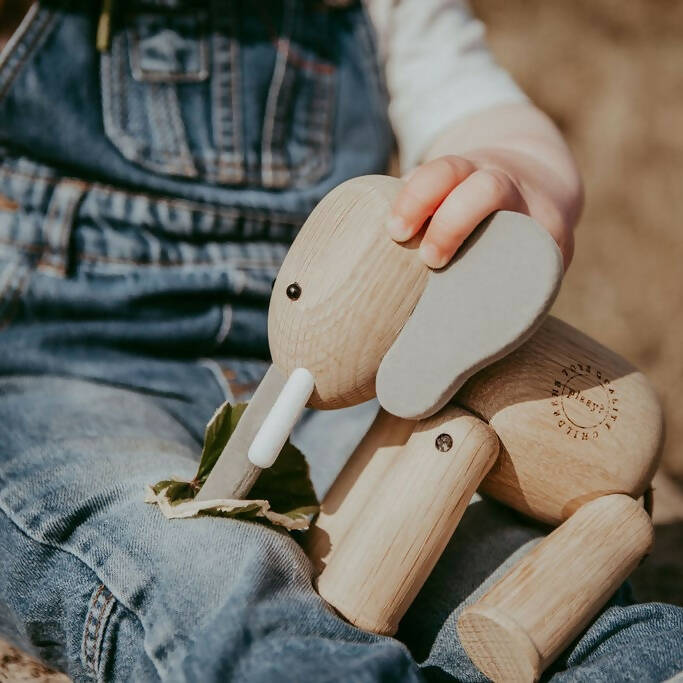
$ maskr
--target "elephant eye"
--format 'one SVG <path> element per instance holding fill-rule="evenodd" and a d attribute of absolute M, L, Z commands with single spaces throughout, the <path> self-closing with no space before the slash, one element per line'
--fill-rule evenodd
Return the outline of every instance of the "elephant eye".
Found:
<path fill-rule="evenodd" d="M 300 296 L 302 291 L 300 285 L 295 282 L 287 286 L 286 294 L 289 299 L 293 301 L 297 300 Z"/>

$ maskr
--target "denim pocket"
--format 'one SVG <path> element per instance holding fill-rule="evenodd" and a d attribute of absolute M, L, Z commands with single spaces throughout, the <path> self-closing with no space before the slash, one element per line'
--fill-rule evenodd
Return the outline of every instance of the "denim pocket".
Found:
<path fill-rule="evenodd" d="M 101 56 L 101 80 L 104 129 L 109 140 L 126 159 L 158 174 L 196 179 L 215 184 L 275 188 L 310 186 L 331 170 L 333 119 L 336 92 L 335 25 L 328 13 L 313 12 L 300 0 L 286 0 L 261 6 L 215 3 L 189 8 L 152 8 L 124 17 L 113 34 L 110 50 Z"/>
<path fill-rule="evenodd" d="M 104 128 L 109 139 L 124 157 L 151 170 L 164 174 L 191 177 L 200 176 L 195 157 L 200 150 L 191 151 L 188 132 L 192 108 L 183 106 L 183 100 L 196 101 L 198 93 L 190 91 L 184 93 L 183 88 L 195 88 L 209 77 L 208 60 L 208 38 L 205 31 L 206 14 L 198 11 L 189 13 L 138 14 L 126 18 L 124 27 L 113 36 L 110 51 L 101 57 L 101 69 Z"/>

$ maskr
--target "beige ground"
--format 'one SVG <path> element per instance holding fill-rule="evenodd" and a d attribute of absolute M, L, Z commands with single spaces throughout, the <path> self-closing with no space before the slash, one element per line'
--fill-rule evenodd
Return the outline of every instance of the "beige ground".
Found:
<path fill-rule="evenodd" d="M 675 0 L 474 0 L 476 9 L 489 25 L 491 42 L 500 60 L 515 74 L 532 98 L 554 118 L 568 138 L 586 178 L 587 206 L 577 234 L 577 252 L 556 307 L 557 314 L 622 354 L 648 373 L 661 394 L 667 413 L 668 437 L 663 461 L 666 472 L 683 480 L 683 409 L 679 395 L 683 380 L 683 3 Z M 660 474 L 656 481 L 657 542 L 654 553 L 636 573 L 634 581 L 639 597 L 683 603 L 683 492 L 673 480 Z M 18 654 L 0 644 L 0 681 L 56 680 L 32 664 L 20 669 L 15 660 Z"/>

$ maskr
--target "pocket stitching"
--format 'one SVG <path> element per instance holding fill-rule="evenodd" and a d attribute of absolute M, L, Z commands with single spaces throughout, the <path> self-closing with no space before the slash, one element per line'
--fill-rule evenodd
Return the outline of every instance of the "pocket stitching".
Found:
<path fill-rule="evenodd" d="M 272 42 L 276 50 L 276 61 L 268 97 L 262 136 L 262 181 L 266 187 L 280 188 L 289 186 L 296 187 L 317 181 L 330 170 L 332 155 L 333 118 L 333 103 L 335 99 L 335 81 L 336 69 L 333 65 L 311 59 L 300 53 L 292 41 L 298 9 L 290 2 L 285 7 L 286 14 L 279 36 L 272 36 Z M 311 101 L 305 103 L 306 109 L 300 121 L 283 119 L 282 108 L 292 103 L 282 101 L 283 86 L 287 86 L 287 78 L 296 79 L 303 77 L 310 79 Z M 288 141 L 285 128 L 297 125 L 307 132 L 303 139 L 307 152 L 304 161 L 294 164 L 287 159 Z M 284 93 L 285 98 L 295 87 L 295 83 L 290 83 Z M 277 141 L 275 150 L 272 141 L 276 136 Z M 322 112 L 322 122 L 317 120 Z"/>
<path fill-rule="evenodd" d="M 284 123 L 280 114 L 281 106 L 280 96 L 290 69 L 289 53 L 291 40 L 287 37 L 278 41 L 276 47 L 276 62 L 268 95 L 264 119 L 261 150 L 262 158 L 262 181 L 266 187 L 286 185 L 291 176 L 291 170 L 283 157 L 285 145 L 276 153 L 273 147 L 276 130 L 284 129 Z M 276 137 L 284 139 L 284 134 Z"/>
<path fill-rule="evenodd" d="M 189 177 L 195 177 L 199 174 L 193 160 L 187 142 L 185 128 L 180 114 L 177 94 L 174 90 L 170 90 L 160 83 L 149 83 L 150 94 L 165 99 L 167 107 L 161 107 L 164 114 L 168 113 L 170 124 L 169 128 L 176 147 L 175 151 L 168 151 L 161 149 L 155 149 L 153 154 L 160 154 L 165 157 L 175 160 L 180 159 L 181 163 L 175 168 L 182 168 L 183 174 Z M 156 121 L 158 126 L 163 130 L 164 126 L 159 117 L 159 108 L 153 102 L 150 106 L 150 112 Z"/>
<path fill-rule="evenodd" d="M 178 78 L 166 77 L 165 72 L 141 72 L 139 32 L 128 28 L 115 36 L 109 53 L 102 56 L 101 77 L 105 132 L 118 151 L 127 159 L 154 172 L 227 184 L 262 183 L 266 188 L 279 189 L 311 184 L 323 177 L 331 169 L 336 69 L 335 64 L 308 58 L 290 39 L 298 10 L 290 1 L 286 24 L 279 38 L 273 37 L 277 61 L 261 131 L 260 164 L 248 171 L 244 166 L 250 163 L 241 150 L 242 108 L 238 59 L 239 42 L 235 38 L 234 18 L 227 13 L 221 15 L 218 26 L 222 31 L 208 36 L 198 33 L 201 69 L 208 68 L 213 144 L 208 148 L 191 149 L 182 113 L 169 102 L 170 108 L 166 113 L 175 128 L 174 141 L 178 149 L 170 152 L 156 141 L 128 130 L 126 116 L 131 106 L 129 98 L 140 95 L 131 91 L 134 82 L 146 87 L 169 88 L 174 95 L 175 83 L 202 80 L 181 74 Z M 306 91 L 295 121 L 287 118 L 297 79 L 303 79 Z M 299 133 L 303 157 L 291 162 L 288 156 L 291 142 L 288 133 L 294 125 Z M 149 103 L 131 103 L 142 107 L 142 116 L 155 117 Z M 209 65 L 209 50 L 213 56 L 213 65 Z"/>
<path fill-rule="evenodd" d="M 178 155 L 161 149 L 155 149 L 152 154 L 146 154 L 144 145 L 125 130 L 122 123 L 121 103 L 125 100 L 126 76 L 124 72 L 126 61 L 126 57 L 116 39 L 112 43 L 110 52 L 101 56 L 102 104 L 103 118 L 105 133 L 124 157 L 142 166 L 163 174 L 173 174 L 178 173 L 185 175 L 189 169 L 185 166 L 178 166 Z M 160 163 L 153 158 L 158 156 L 169 161 Z"/>
<path fill-rule="evenodd" d="M 28 18 L 32 11 L 36 13 L 27 20 L 26 26 L 22 26 L 27 17 L 22 22 L 17 30 L 17 38 L 16 42 L 3 57 L 3 61 L 0 64 L 0 78 L 5 67 L 11 64 L 11 59 L 23 48 L 24 52 L 17 61 L 0 90 L 0 102 L 5 98 L 15 80 L 28 60 L 32 55 L 49 28 L 54 22 L 55 17 L 51 11 L 44 11 L 44 24 L 39 25 L 40 18 L 43 13 L 35 4 L 29 9 Z M 28 44 L 24 39 L 30 35 L 32 30 L 35 30 L 35 36 L 29 37 Z"/>
<path fill-rule="evenodd" d="M 220 15 L 218 1 L 214 0 L 212 4 L 212 20 L 218 29 L 222 29 L 223 33 L 215 33 L 211 39 L 211 47 L 214 72 L 210 84 L 211 129 L 214 137 L 216 148 L 211 155 L 205 155 L 205 159 L 212 159 L 216 166 L 216 177 L 219 182 L 240 184 L 244 182 L 247 173 L 245 169 L 246 161 L 243 151 L 242 124 L 243 126 L 240 94 L 242 85 L 240 75 L 240 46 L 236 39 L 235 16 L 235 9 L 232 4 Z M 225 124 L 227 118 L 232 118 L 232 127 L 228 130 Z M 227 108 L 225 103 L 228 97 L 222 94 L 224 90 L 229 92 L 229 104 Z"/>
<path fill-rule="evenodd" d="M 88 606 L 88 614 L 84 628 L 81 646 L 81 656 L 84 666 L 92 672 L 99 681 L 99 669 L 102 644 L 105 630 L 104 626 L 107 622 L 116 603 L 114 595 L 108 590 L 104 584 L 100 584 L 91 596 Z M 97 619 L 94 623 L 94 634 L 92 630 L 93 619 Z M 102 595 L 105 595 L 103 602 L 99 602 Z"/>
<path fill-rule="evenodd" d="M 310 155 L 308 161 L 300 166 L 296 175 L 297 181 L 312 182 L 321 178 L 330 167 L 332 155 L 332 137 L 334 113 L 333 102 L 335 95 L 334 83 L 329 74 L 321 74 L 320 79 L 316 84 L 316 89 L 325 89 L 323 97 L 315 100 L 310 113 L 322 109 L 326 120 L 321 132 L 323 140 L 320 140 L 319 153 Z"/>
<path fill-rule="evenodd" d="M 90 656 L 88 652 L 88 649 L 90 625 L 92 621 L 94 612 L 94 606 L 96 605 L 100 595 L 105 588 L 104 584 L 100 584 L 95 593 L 91 596 L 88 607 L 88 613 L 83 633 L 82 645 L 81 646 L 82 658 L 86 666 L 90 666 Z"/>

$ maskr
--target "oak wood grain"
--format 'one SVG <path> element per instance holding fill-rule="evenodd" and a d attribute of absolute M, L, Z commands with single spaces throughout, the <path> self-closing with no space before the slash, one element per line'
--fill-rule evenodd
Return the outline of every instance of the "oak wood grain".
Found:
<path fill-rule="evenodd" d="M 658 399 L 645 376 L 616 354 L 562 321 L 549 316 L 531 340 L 505 358 L 486 368 L 469 380 L 456 396 L 457 403 L 488 421 L 500 438 L 503 447 L 500 457 L 482 484 L 481 491 L 536 519 L 556 525 L 565 520 L 586 501 L 611 493 L 626 493 L 636 498 L 643 494 L 653 477 L 658 461 L 663 435 L 662 413 Z"/>
<path fill-rule="evenodd" d="M 461 643 L 476 666 L 493 681 L 509 682 L 537 680 L 545 667 L 580 634 L 601 607 L 651 548 L 654 536 L 651 522 L 641 503 L 625 495 L 615 493 L 587 503 L 542 541 L 473 605 L 465 609 L 458 621 L 457 628 Z"/>
<path fill-rule="evenodd" d="M 309 404 L 315 408 L 335 408 L 356 404 L 375 396 L 375 377 L 381 360 L 414 308 L 426 284 L 429 270 L 415 253 L 418 239 L 401 246 L 390 239 L 384 226 L 391 204 L 402 184 L 401 180 L 384 176 L 366 176 L 347 181 L 330 192 L 311 213 L 286 258 L 275 281 L 269 309 L 268 332 L 273 362 L 287 374 L 297 367 L 306 367 L 315 376 L 315 389 Z M 287 296 L 287 287 L 295 282 L 300 286 L 300 296 L 293 300 Z"/>
<path fill-rule="evenodd" d="M 392 634 L 447 544 L 477 486 L 496 458 L 499 446 L 497 437 L 485 423 L 457 407 L 448 406 L 434 416 L 418 422 L 402 419 L 380 411 L 373 425 L 340 474 L 322 503 L 322 512 L 308 535 L 307 552 L 320 573 L 316 582 L 320 595 L 354 625 L 379 633 Z"/>

